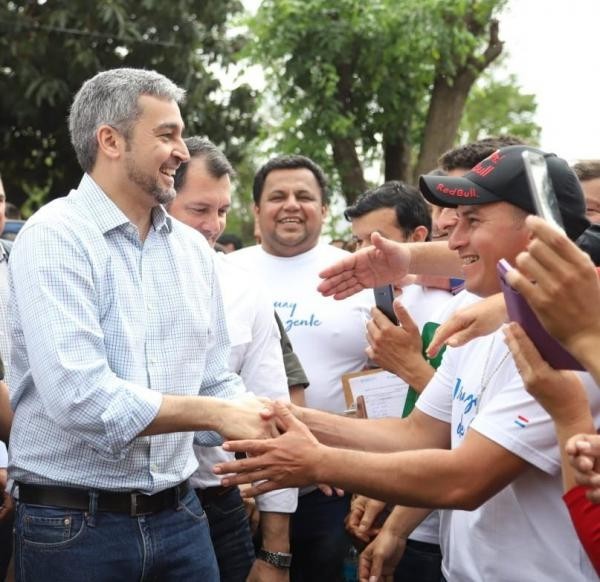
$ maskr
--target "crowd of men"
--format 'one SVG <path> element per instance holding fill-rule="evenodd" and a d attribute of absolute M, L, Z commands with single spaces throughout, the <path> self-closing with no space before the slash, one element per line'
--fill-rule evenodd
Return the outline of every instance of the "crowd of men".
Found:
<path fill-rule="evenodd" d="M 595 433 L 600 421 L 600 284 L 594 262 L 600 254 L 600 163 L 583 161 L 572 168 L 558 156 L 543 152 L 564 224 L 564 233 L 536 217 L 525 173 L 522 152 L 539 151 L 513 138 L 490 138 L 451 150 L 415 187 L 393 180 L 365 192 L 344 214 L 351 225 L 356 251 L 351 253 L 320 239 L 331 196 L 323 169 L 304 155 L 277 155 L 257 170 L 252 187 L 258 245 L 242 248 L 238 238 L 224 236 L 235 169 L 209 138 L 185 137 L 180 108 L 186 93 L 156 71 L 123 68 L 105 71 L 86 81 L 74 98 L 69 117 L 70 138 L 84 175 L 76 189 L 41 208 L 26 222 L 13 245 L 0 246 L 0 349 L 7 380 L 0 383 L 0 439 L 9 445 L 7 456 L 0 447 L 0 485 L 5 489 L 0 514 L 0 577 L 5 577 L 12 554 L 16 580 L 172 580 L 278 582 L 342 582 L 349 578 L 344 566 L 353 545 L 360 549 L 359 580 L 406 582 L 544 580 L 594 581 L 600 569 L 600 443 Z M 519 324 L 509 323 L 496 267 L 501 258 L 514 266 L 507 276 L 545 326 L 582 365 L 579 371 L 552 369 Z M 342 379 L 375 368 L 383 369 L 407 385 L 401 415 L 382 418 L 354 418 Z M 375 306 L 371 288 L 392 283 L 396 323 Z"/>

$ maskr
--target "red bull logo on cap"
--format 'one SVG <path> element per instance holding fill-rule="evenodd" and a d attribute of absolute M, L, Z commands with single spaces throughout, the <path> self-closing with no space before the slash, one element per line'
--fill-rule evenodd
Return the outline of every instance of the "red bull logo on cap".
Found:
<path fill-rule="evenodd" d="M 460 188 L 449 188 L 442 183 L 438 183 L 436 189 L 439 192 L 446 195 L 462 198 L 477 198 L 478 196 L 476 190 L 472 187 L 467 190 Z"/>

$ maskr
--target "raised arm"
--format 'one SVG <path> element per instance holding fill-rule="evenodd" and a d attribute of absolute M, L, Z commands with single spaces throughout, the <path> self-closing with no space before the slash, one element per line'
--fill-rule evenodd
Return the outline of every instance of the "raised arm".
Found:
<path fill-rule="evenodd" d="M 389 283 L 401 285 L 404 277 L 409 273 L 429 275 L 460 276 L 461 272 L 460 261 L 457 254 L 449 249 L 445 242 L 435 243 L 399 243 L 384 238 L 378 233 L 372 233 L 371 238 L 372 246 L 359 250 L 319 273 L 324 280 L 317 289 L 326 296 L 333 295 L 335 299 L 343 299 L 366 288 L 371 288 Z"/>

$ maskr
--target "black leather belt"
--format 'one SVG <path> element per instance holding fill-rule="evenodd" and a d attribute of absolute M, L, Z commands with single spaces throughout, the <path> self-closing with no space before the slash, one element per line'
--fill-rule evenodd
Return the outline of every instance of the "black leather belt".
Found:
<path fill-rule="evenodd" d="M 133 492 L 112 492 L 101 490 L 94 490 L 98 495 L 96 506 L 97 511 L 106 512 L 126 513 L 133 517 L 152 514 L 170 508 L 176 508 L 179 501 L 189 490 L 189 483 L 185 481 L 179 485 L 162 491 L 153 495 L 149 495 Z M 91 490 L 53 486 L 30 485 L 19 483 L 19 501 L 36 505 L 51 506 L 88 511 L 90 507 L 90 496 Z"/>
<path fill-rule="evenodd" d="M 200 501 L 203 506 L 212 502 L 237 489 L 237 486 L 230 486 L 226 487 L 220 486 L 213 486 L 202 489 L 200 488 L 194 489 Z"/>

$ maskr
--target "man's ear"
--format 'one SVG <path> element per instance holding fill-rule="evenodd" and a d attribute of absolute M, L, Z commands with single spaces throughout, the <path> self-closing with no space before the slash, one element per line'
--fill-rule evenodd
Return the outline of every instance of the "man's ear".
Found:
<path fill-rule="evenodd" d="M 125 141 L 121 133 L 111 126 L 106 124 L 103 124 L 97 129 L 96 136 L 99 151 L 108 158 L 112 160 L 118 159 L 122 154 L 125 145 Z"/>
<path fill-rule="evenodd" d="M 426 240 L 429 233 L 429 231 L 426 227 L 422 225 L 415 228 L 412 232 L 409 238 L 409 242 L 422 242 Z"/>

